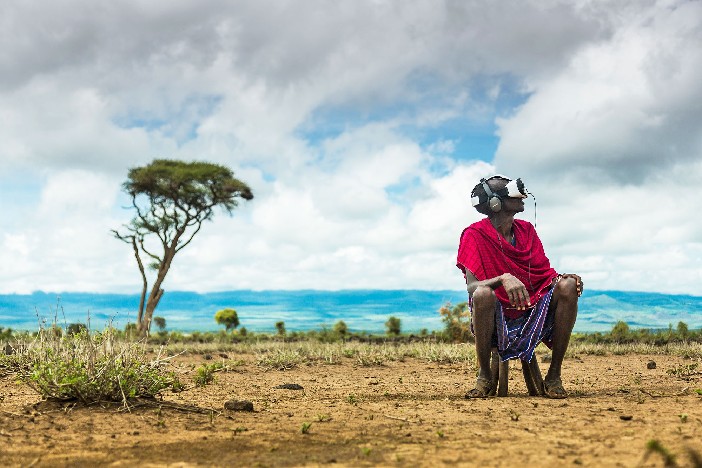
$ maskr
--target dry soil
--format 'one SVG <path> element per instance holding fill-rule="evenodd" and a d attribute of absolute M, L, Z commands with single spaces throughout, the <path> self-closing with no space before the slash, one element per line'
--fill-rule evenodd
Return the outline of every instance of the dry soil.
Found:
<path fill-rule="evenodd" d="M 695 391 L 702 388 L 702 375 L 675 372 L 698 361 L 668 355 L 581 356 L 566 360 L 562 379 L 571 396 L 563 401 L 528 396 L 517 362 L 513 363 L 508 397 L 468 400 L 463 397 L 474 381 L 474 369 L 468 364 L 438 364 L 412 359 L 367 368 L 351 358 L 334 365 L 317 364 L 284 371 L 260 369 L 251 356 L 228 356 L 206 361 L 204 355 L 179 356 L 174 363 L 184 382 L 193 382 L 194 368 L 217 359 L 231 366 L 229 371 L 217 373 L 215 383 L 200 388 L 191 384 L 183 393 L 166 393 L 161 400 L 134 405 L 128 411 L 119 405 L 95 405 L 87 407 L 75 403 L 45 401 L 10 373 L 0 378 L 0 466 L 320 466 L 426 466 L 449 465 L 474 466 L 664 466 L 664 457 L 658 453 L 647 454 L 646 443 L 655 439 L 673 455 L 680 466 L 695 466 L 689 450 L 702 451 L 702 396 Z M 224 404 L 230 400 L 251 400 L 254 412 L 226 411 Z M 300 391 L 275 387 L 293 383 L 304 387 Z M 648 369 L 648 361 L 656 361 L 656 368 Z"/>

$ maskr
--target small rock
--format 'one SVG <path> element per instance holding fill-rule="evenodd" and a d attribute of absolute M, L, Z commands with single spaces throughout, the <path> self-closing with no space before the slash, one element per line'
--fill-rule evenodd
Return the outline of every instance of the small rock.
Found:
<path fill-rule="evenodd" d="M 252 401 L 242 400 L 229 400 L 224 403 L 224 408 L 228 410 L 234 411 L 238 411 L 253 412 L 254 408 Z"/>
<path fill-rule="evenodd" d="M 647 363 L 647 369 L 656 369 L 657 366 L 655 361 L 652 360 Z"/>
<path fill-rule="evenodd" d="M 219 353 L 219 357 L 223 358 L 224 359 L 228 359 L 228 355 L 225 353 Z"/>
<path fill-rule="evenodd" d="M 552 359 L 551 355 L 549 354 L 545 355 L 541 358 L 542 363 L 550 363 Z"/>
<path fill-rule="evenodd" d="M 620 419 L 625 421 L 629 421 L 633 419 L 633 416 L 631 415 L 620 415 Z"/>
<path fill-rule="evenodd" d="M 15 350 L 9 343 L 4 345 L 4 351 L 5 355 L 10 355 L 15 353 Z"/>
<path fill-rule="evenodd" d="M 210 360 L 212 359 L 212 355 L 210 354 L 205 354 L 204 357 L 205 360 Z"/>
<path fill-rule="evenodd" d="M 273 388 L 278 389 L 299 390 L 301 390 L 305 389 L 300 385 L 295 383 L 285 383 L 287 384 L 282 384 L 275 387 Z"/>

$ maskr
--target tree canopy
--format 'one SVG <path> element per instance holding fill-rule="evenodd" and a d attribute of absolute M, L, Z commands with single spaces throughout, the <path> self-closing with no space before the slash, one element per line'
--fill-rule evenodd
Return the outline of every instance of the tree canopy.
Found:
<path fill-rule="evenodd" d="M 230 308 L 226 308 L 216 312 L 215 316 L 215 320 L 219 325 L 224 325 L 227 331 L 234 329 L 239 326 L 240 322 L 236 310 Z"/>
<path fill-rule="evenodd" d="M 188 162 L 168 159 L 156 159 L 147 165 L 130 169 L 123 189 L 130 196 L 135 215 L 122 231 L 112 230 L 117 238 L 131 245 L 142 277 L 143 286 L 137 324 L 140 334 L 148 333 L 154 311 L 163 293 L 162 285 L 174 257 L 179 251 L 189 244 L 201 228 L 203 222 L 212 219 L 215 207 L 219 207 L 229 214 L 238 206 L 239 199 L 250 200 L 254 197 L 249 186 L 235 177 L 232 170 L 222 165 L 199 161 Z M 149 259 L 148 266 L 157 273 L 144 310 L 148 283 L 142 255 Z M 156 241 L 149 241 L 154 236 Z"/>
<path fill-rule="evenodd" d="M 397 336 L 401 334 L 401 319 L 391 315 L 385 323 L 386 331 L 388 335 Z"/>

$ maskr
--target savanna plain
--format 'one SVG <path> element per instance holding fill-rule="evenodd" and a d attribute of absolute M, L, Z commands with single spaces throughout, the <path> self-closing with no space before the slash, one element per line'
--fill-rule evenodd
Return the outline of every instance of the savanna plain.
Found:
<path fill-rule="evenodd" d="M 682 343 L 668 345 L 573 343 L 563 368 L 563 381 L 570 397 L 561 401 L 528 395 L 518 362 L 511 362 L 508 396 L 468 400 L 463 397 L 474 383 L 476 370 L 472 344 L 441 343 L 429 339 L 412 342 L 363 343 L 355 342 L 274 341 L 221 344 L 140 345 L 145 360 L 174 379 L 149 398 L 133 392 L 110 400 L 89 401 L 60 392 L 71 384 L 70 379 L 51 382 L 56 368 L 37 378 L 37 361 L 29 371 L 7 357 L 0 366 L 0 465 L 21 467 L 80 466 L 442 466 L 700 466 L 702 449 L 702 344 Z M 542 370 L 546 369 L 550 351 L 542 345 L 536 351 Z M 126 355 L 118 346 L 107 351 L 113 358 Z"/>

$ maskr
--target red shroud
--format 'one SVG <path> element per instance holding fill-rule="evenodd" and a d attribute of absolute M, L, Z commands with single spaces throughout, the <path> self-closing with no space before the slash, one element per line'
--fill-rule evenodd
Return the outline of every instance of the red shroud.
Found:
<path fill-rule="evenodd" d="M 457 267 L 465 273 L 468 269 L 479 281 L 490 279 L 505 273 L 510 273 L 519 279 L 525 285 L 530 296 L 531 305 L 535 305 L 547 290 L 558 273 L 551 267 L 540 240 L 532 224 L 526 221 L 515 219 L 512 227 L 516 242 L 514 247 L 498 233 L 488 217 L 469 226 L 462 232 L 457 259 Z M 494 291 L 503 308 L 505 316 L 513 319 L 523 315 L 525 311 L 520 311 L 510 305 L 506 290 L 501 286 Z"/>

